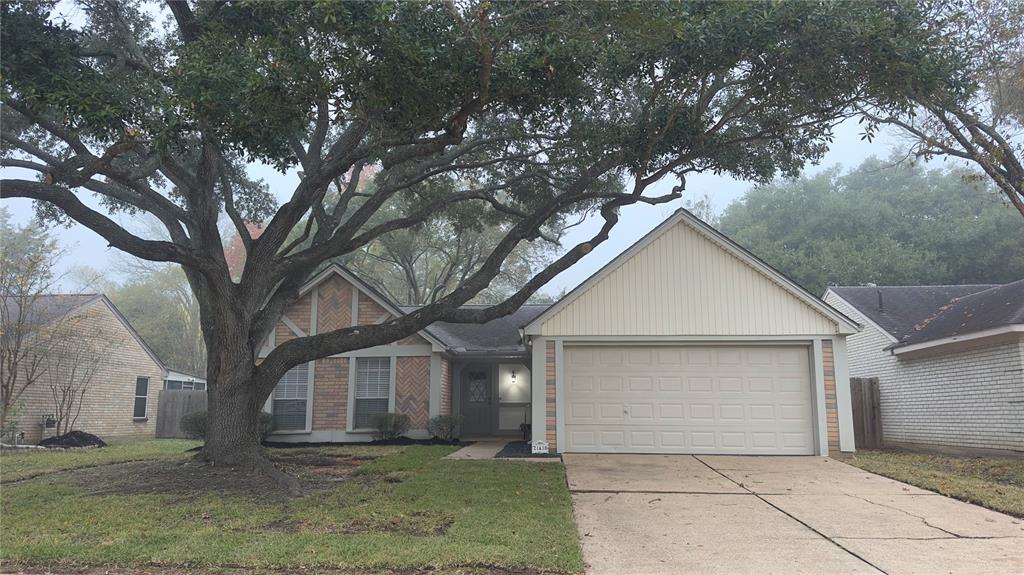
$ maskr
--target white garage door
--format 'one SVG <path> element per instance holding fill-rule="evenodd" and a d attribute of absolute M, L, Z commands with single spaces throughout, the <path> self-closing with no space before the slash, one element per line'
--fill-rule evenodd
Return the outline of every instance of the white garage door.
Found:
<path fill-rule="evenodd" d="M 565 429 L 568 452 L 762 454 L 814 454 L 809 347 L 715 346 L 565 346 Z"/>

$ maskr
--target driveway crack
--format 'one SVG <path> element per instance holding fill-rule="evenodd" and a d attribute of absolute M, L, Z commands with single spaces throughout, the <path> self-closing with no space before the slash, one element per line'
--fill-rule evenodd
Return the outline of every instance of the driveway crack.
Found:
<path fill-rule="evenodd" d="M 831 543 L 845 552 L 885 575 L 890 575 L 886 571 L 850 549 L 844 546 L 837 540 L 824 534 L 807 523 L 751 490 L 744 485 L 729 477 L 706 462 L 696 455 L 690 455 L 696 460 L 714 472 L 743 489 L 766 504 L 780 512 Z"/>
<path fill-rule="evenodd" d="M 846 495 L 863 501 L 870 504 L 897 511 L 918 519 L 928 527 L 944 532 L 956 538 L 964 538 L 961 535 L 956 533 L 929 523 L 926 518 L 897 507 L 873 501 L 863 497 L 847 493 Z"/>

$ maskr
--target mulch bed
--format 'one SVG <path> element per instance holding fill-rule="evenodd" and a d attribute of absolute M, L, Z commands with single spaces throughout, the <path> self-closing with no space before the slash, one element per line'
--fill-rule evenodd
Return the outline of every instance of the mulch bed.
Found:
<path fill-rule="evenodd" d="M 471 441 L 451 440 L 443 440 L 435 437 L 428 439 L 414 439 L 403 436 L 395 439 L 354 442 L 309 442 L 301 443 L 264 441 L 263 446 L 277 448 L 299 448 L 322 447 L 353 446 L 391 446 L 436 445 L 464 447 L 475 443 Z"/>
<path fill-rule="evenodd" d="M 497 458 L 560 458 L 560 454 L 533 454 L 530 442 L 526 441 L 514 441 L 506 444 L 494 457 Z"/>
<path fill-rule="evenodd" d="M 83 431 L 75 430 L 64 435 L 48 438 L 39 442 L 39 445 L 51 448 L 71 448 L 94 447 L 104 447 L 108 445 L 97 436 Z"/>
<path fill-rule="evenodd" d="M 192 459 L 184 461 L 149 461 L 122 463 L 77 470 L 69 474 L 69 480 L 90 495 L 100 496 L 111 495 L 171 494 L 189 498 L 210 492 L 228 495 L 250 495 L 264 499 L 287 500 L 294 496 L 283 486 L 269 479 L 265 474 L 224 466 L 216 466 Z M 279 452 L 270 455 L 269 459 L 279 470 L 298 479 L 304 495 L 328 490 L 339 482 L 351 480 L 357 468 L 376 457 L 360 455 L 297 453 L 293 455 Z"/>

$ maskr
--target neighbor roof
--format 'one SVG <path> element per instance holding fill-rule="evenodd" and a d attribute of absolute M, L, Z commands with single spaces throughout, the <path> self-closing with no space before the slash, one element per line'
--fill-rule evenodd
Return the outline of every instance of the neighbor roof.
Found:
<path fill-rule="evenodd" d="M 941 339 L 989 330 L 1006 326 L 1024 324 L 1024 279 L 1007 284 L 993 287 L 954 299 L 936 310 L 905 335 L 895 347 L 901 347 Z"/>
<path fill-rule="evenodd" d="M 167 368 L 161 359 L 146 342 L 109 298 L 102 294 L 47 294 L 37 296 L 31 310 L 32 317 L 26 318 L 28 322 L 41 326 L 66 316 L 78 309 L 97 301 L 102 302 L 159 367 L 165 376 L 167 372 Z M 9 296 L 0 296 L 8 311 L 15 314 L 20 306 L 16 298 Z"/>
<path fill-rule="evenodd" d="M 513 313 L 482 324 L 437 322 L 429 326 L 433 334 L 440 338 L 454 353 L 478 353 L 521 354 L 527 352 L 519 330 L 550 307 L 546 304 L 525 304 Z M 402 312 L 409 313 L 416 310 L 419 306 L 402 306 Z M 466 305 L 462 308 L 479 308 L 487 306 Z"/>
<path fill-rule="evenodd" d="M 899 341 L 913 333 L 915 328 L 937 312 L 939 308 L 953 300 L 992 288 L 996 285 L 983 285 L 898 286 L 836 286 L 828 289 L 850 304 L 868 319 L 890 335 L 894 340 Z"/>
<path fill-rule="evenodd" d="M 46 294 L 33 297 L 33 303 L 29 312 L 31 316 L 25 319 L 28 324 L 44 325 L 63 317 L 80 307 L 103 297 L 99 294 Z M 19 299 L 11 296 L 2 296 L 3 302 L 12 317 L 16 317 L 20 309 Z"/>

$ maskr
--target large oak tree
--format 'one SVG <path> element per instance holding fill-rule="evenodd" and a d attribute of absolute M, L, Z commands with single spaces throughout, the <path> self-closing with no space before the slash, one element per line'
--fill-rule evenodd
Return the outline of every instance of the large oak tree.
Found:
<path fill-rule="evenodd" d="M 949 74 L 921 9 L 912 2 L 688 2 L 594 3 L 469 0 L 440 2 L 166 2 L 167 30 L 131 0 L 80 0 L 81 24 L 69 25 L 54 17 L 52 3 L 31 1 L 2 3 L 3 165 L 36 172 L 37 176 L 3 178 L 1 196 L 36 199 L 40 215 L 51 221 L 71 219 L 101 234 L 111 245 L 141 259 L 176 263 L 184 269 L 200 307 L 208 355 L 210 430 L 202 456 L 213 462 L 261 467 L 256 415 L 279 379 L 291 367 L 320 357 L 395 341 L 436 321 L 481 322 L 512 312 L 548 281 L 607 239 L 622 205 L 665 203 L 680 196 L 683 186 L 652 195 L 653 183 L 707 170 L 764 182 L 779 173 L 793 175 L 824 152 L 833 126 L 865 98 L 894 113 L 909 108 L 908 89 L 920 94 Z M 440 213 L 457 227 L 484 217 L 502 222 L 503 236 L 457 287 L 411 314 L 376 325 L 340 329 L 288 341 L 257 363 L 257 350 L 302 285 L 325 261 L 351 253 L 389 233 L 418 225 Z M 568 249 L 502 302 L 488 307 L 459 308 L 488 286 L 517 245 L 539 239 L 546 224 L 590 209 L 605 221 L 594 237 Z M 256 161 L 300 173 L 295 189 L 270 191 L 247 175 L 246 165 Z M 229 219 L 244 243 L 246 264 L 235 282 L 224 259 L 220 218 Z M 111 217 L 145 212 L 159 219 L 168 233 L 165 239 L 139 237 Z M 366 171 L 374 170 L 372 194 L 361 193 L 358 184 Z M 249 236 L 246 223 L 265 222 L 259 238 Z M 397 215 L 383 220 L 373 217 L 385 209 Z"/>

